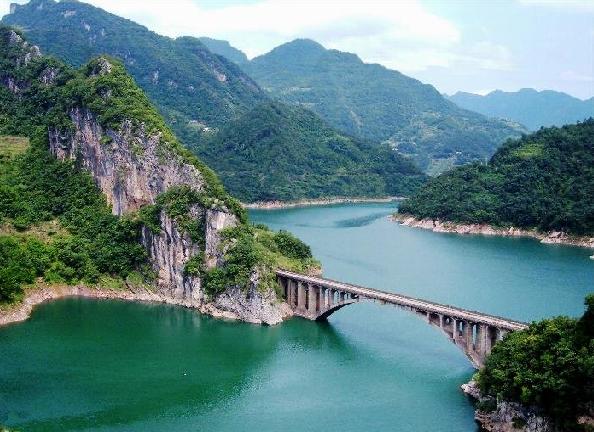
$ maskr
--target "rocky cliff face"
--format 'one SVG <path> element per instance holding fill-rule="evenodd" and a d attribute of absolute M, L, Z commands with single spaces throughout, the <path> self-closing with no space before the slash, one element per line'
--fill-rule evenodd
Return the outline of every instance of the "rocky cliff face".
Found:
<path fill-rule="evenodd" d="M 174 186 L 187 185 L 196 190 L 202 190 L 204 186 L 203 177 L 197 168 L 184 162 L 181 156 L 167 149 L 160 141 L 160 136 L 147 134 L 142 125 L 135 128 L 131 121 L 125 121 L 120 130 L 105 130 L 99 123 L 93 113 L 83 108 L 76 108 L 69 113 L 75 130 L 65 133 L 55 129 L 50 132 L 50 151 L 61 160 L 73 160 L 91 173 L 96 182 L 106 196 L 114 214 L 122 215 L 139 210 L 142 206 L 155 204 L 157 196 Z M 162 228 L 158 234 L 154 234 L 147 228 L 143 229 L 142 241 L 150 255 L 157 275 L 159 288 L 174 298 L 182 299 L 191 304 L 199 304 L 205 301 L 199 278 L 186 275 L 184 269 L 188 260 L 201 252 L 197 246 L 164 211 L 160 218 Z M 237 222 L 234 215 L 223 211 L 207 211 L 196 206 L 191 211 L 192 217 L 199 218 L 206 216 L 208 231 L 206 238 L 205 256 L 211 265 L 216 265 L 220 239 L 217 232 Z"/>

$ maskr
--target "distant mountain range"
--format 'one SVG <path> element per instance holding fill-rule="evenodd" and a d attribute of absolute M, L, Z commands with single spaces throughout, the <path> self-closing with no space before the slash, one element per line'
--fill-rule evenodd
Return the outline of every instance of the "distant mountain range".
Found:
<path fill-rule="evenodd" d="M 487 116 L 510 119 L 518 122 L 535 131 L 541 127 L 554 126 L 560 126 L 581 121 L 594 116 L 594 98 L 583 100 L 573 97 L 565 93 L 550 90 L 538 91 L 528 88 L 513 92 L 505 92 L 498 90 L 492 92 L 484 96 L 463 92 L 458 92 L 448 98 L 461 107 L 470 110 L 478 112 Z"/>
<path fill-rule="evenodd" d="M 379 196 L 408 194 L 423 181 L 424 175 L 402 156 L 392 151 L 354 139 L 329 127 L 313 113 L 280 103 L 272 103 L 269 95 L 235 64 L 222 56 L 214 54 L 197 38 L 183 37 L 176 39 L 161 36 L 140 25 L 81 2 L 45 0 L 32 0 L 27 4 L 14 7 L 13 12 L 2 19 L 2 23 L 22 29 L 30 41 L 40 46 L 42 50 L 77 66 L 100 54 L 106 54 L 119 58 L 185 144 L 217 171 L 230 192 L 244 201 L 348 196 Z M 224 50 L 227 45 L 202 39 L 206 43 Z"/>
<path fill-rule="evenodd" d="M 313 40 L 300 39 L 280 46 L 270 52 L 251 61 L 237 64 L 274 98 L 311 109 L 335 127 L 351 135 L 375 141 L 387 141 L 402 154 L 411 158 L 426 171 L 436 173 L 457 165 L 476 160 L 486 160 L 506 138 L 519 135 L 525 129 L 511 122 L 489 119 L 479 114 L 462 109 L 447 100 L 433 87 L 395 71 L 376 64 L 366 64 L 353 54 L 327 49 Z M 225 56 L 228 50 L 219 50 L 217 46 L 211 45 L 212 51 Z"/>

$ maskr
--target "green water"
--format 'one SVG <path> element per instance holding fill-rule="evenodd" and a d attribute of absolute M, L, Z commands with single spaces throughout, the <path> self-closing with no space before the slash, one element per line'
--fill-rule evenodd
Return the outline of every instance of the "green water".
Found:
<path fill-rule="evenodd" d="M 0 422 L 25 431 L 352 431 L 476 431 L 472 406 L 457 388 L 474 373 L 464 356 L 441 335 L 418 318 L 386 305 L 359 304 L 343 308 L 326 325 L 295 319 L 273 328 L 217 321 L 182 308 L 111 301 L 68 299 L 39 306 L 29 321 L 0 329 Z M 532 240 L 455 236 L 397 226 L 386 219 L 393 205 L 364 204 L 252 213 L 252 220 L 292 231 L 310 244 L 330 277 L 525 320 L 560 314 L 580 314 L 584 295 L 593 288 L 594 264 L 584 249 L 542 245 Z"/>

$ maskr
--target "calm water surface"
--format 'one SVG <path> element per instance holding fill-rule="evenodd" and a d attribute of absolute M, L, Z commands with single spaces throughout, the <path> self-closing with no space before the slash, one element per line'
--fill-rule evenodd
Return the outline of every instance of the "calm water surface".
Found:
<path fill-rule="evenodd" d="M 27 431 L 293 431 L 476 431 L 472 406 L 457 388 L 474 372 L 461 352 L 422 320 L 390 306 L 359 304 L 340 310 L 326 325 L 295 319 L 274 328 L 217 321 L 182 308 L 111 301 L 68 299 L 40 306 L 29 321 L 0 329 L 0 422 Z M 389 222 L 386 217 L 395 207 L 389 204 L 362 204 L 273 211 L 252 211 L 252 220 L 295 233 L 311 245 L 329 277 L 528 321 L 557 314 L 580 315 L 584 295 L 593 289 L 594 265 L 586 249 L 542 245 L 533 240 L 458 236 L 408 228 Z"/>

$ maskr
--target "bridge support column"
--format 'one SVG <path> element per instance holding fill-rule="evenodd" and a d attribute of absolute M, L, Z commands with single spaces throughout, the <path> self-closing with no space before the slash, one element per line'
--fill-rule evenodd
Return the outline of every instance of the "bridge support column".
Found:
<path fill-rule="evenodd" d="M 286 284 L 287 288 L 287 292 L 286 296 L 287 302 L 289 305 L 289 306 L 293 307 L 293 282 L 291 279 L 287 279 L 287 283 Z"/>
<path fill-rule="evenodd" d="M 331 308 L 333 306 L 334 302 L 334 291 L 331 287 L 328 291 L 327 308 Z"/>
<path fill-rule="evenodd" d="M 467 350 L 469 352 L 474 350 L 473 335 L 473 323 L 472 323 L 468 321 L 464 321 L 464 333 Z"/>
<path fill-rule="evenodd" d="M 297 309 L 301 311 L 304 311 L 305 307 L 305 290 L 304 283 L 298 281 L 297 284 Z"/>
<path fill-rule="evenodd" d="M 459 320 L 454 318 L 452 321 L 452 331 L 453 329 L 452 335 L 453 342 L 457 344 L 460 336 L 459 329 L 460 322 Z"/>
<path fill-rule="evenodd" d="M 317 294 L 316 296 L 317 287 L 311 284 L 308 284 L 308 293 L 307 291 L 308 299 L 308 312 L 310 315 L 315 317 L 316 313 L 317 301 Z"/>

